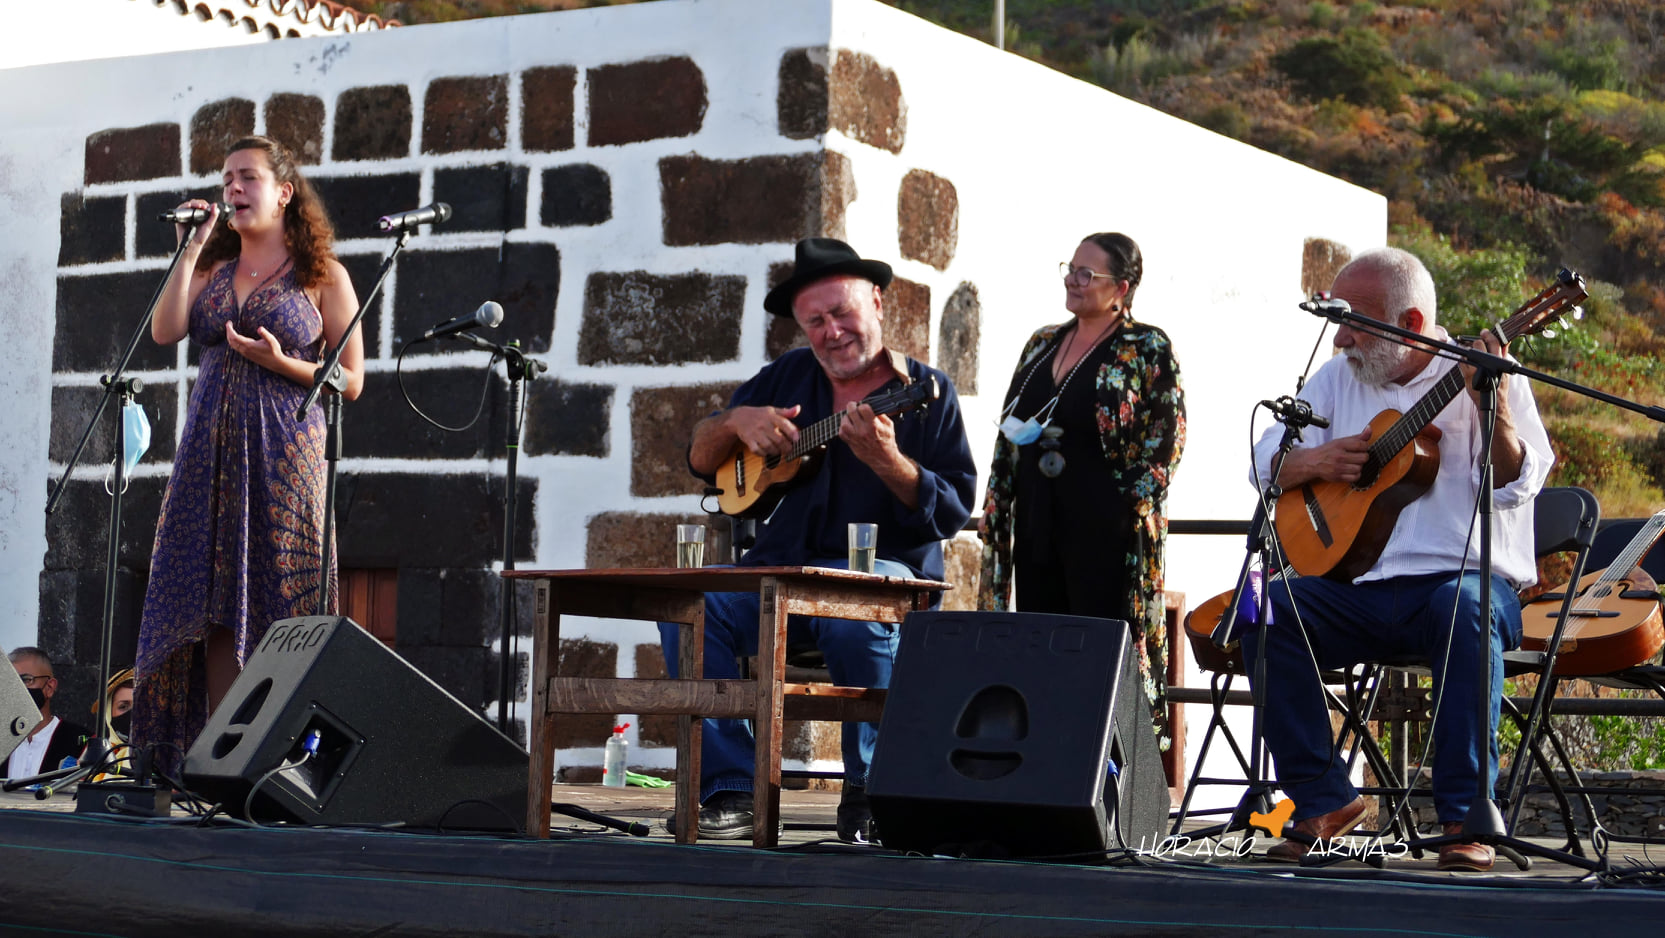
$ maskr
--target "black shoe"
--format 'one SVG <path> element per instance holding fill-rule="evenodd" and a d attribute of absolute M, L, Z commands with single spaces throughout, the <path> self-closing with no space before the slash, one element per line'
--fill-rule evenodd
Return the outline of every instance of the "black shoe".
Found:
<path fill-rule="evenodd" d="M 845 783 L 836 815 L 836 833 L 841 842 L 861 844 L 872 842 L 873 837 L 871 809 L 864 786 Z"/>
<path fill-rule="evenodd" d="M 705 839 L 730 840 L 751 838 L 753 832 L 753 796 L 751 792 L 723 790 L 714 793 L 701 805 L 698 818 L 698 836 Z M 676 818 L 673 814 L 666 822 L 667 831 L 675 832 Z"/>

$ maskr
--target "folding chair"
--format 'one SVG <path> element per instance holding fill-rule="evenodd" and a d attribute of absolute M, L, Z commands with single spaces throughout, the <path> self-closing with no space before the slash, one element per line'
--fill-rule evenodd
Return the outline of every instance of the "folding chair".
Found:
<path fill-rule="evenodd" d="M 1570 592 L 1561 599 L 1555 627 L 1543 651 L 1505 651 L 1502 660 L 1505 679 L 1534 673 L 1540 676 L 1529 712 L 1523 715 L 1504 694 L 1504 710 L 1521 728 L 1522 739 L 1507 781 L 1503 784 L 1504 801 L 1513 805 L 1508 826 L 1511 833 L 1519 813 L 1517 789 L 1523 793 L 1531 774 L 1521 775 L 1528 763 L 1539 765 L 1567 820 L 1567 852 L 1582 856 L 1571 816 L 1571 807 L 1541 747 L 1547 740 L 1563 766 L 1570 769 L 1570 759 L 1556 736 L 1548 731 L 1547 707 L 1554 689 L 1550 669 L 1574 599 Z M 1599 504 L 1589 491 L 1574 486 L 1542 489 L 1535 502 L 1534 554 L 1539 558 L 1565 552 L 1574 553 L 1571 581 L 1576 583 L 1586 568 L 1600 515 Z M 1348 687 L 1347 700 L 1359 707 L 1350 724 L 1361 731 L 1379 717 L 1374 711 L 1385 686 L 1405 687 L 1411 676 L 1424 677 L 1433 673 L 1425 661 L 1397 660 L 1372 663 L 1362 672 L 1360 683 Z M 1414 707 L 1403 707 L 1388 720 L 1379 720 L 1390 729 L 1391 759 L 1370 761 L 1388 766 L 1381 785 L 1360 791 L 1401 802 L 1406 800 L 1409 750 L 1408 735 L 1410 723 L 1430 719 Z M 1414 842 L 1415 834 L 1402 816 L 1394 816 L 1386 828 Z M 1378 747 L 1366 731 L 1359 743 L 1367 752 Z M 1593 818 L 1593 809 L 1586 798 L 1584 808 Z"/>

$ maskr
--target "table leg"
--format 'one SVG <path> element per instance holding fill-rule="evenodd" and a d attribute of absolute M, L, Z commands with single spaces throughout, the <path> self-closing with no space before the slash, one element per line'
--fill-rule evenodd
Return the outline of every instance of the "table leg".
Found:
<path fill-rule="evenodd" d="M 757 700 L 757 715 L 755 719 L 754 824 L 753 845 L 759 847 L 774 847 L 778 841 L 776 825 L 779 814 L 785 664 L 788 601 L 783 592 L 791 586 L 769 576 L 760 585 L 760 604 Z"/>
<path fill-rule="evenodd" d="M 697 841 L 702 769 L 703 716 L 682 714 L 677 717 L 677 768 L 675 794 L 675 840 L 679 843 L 693 843 Z M 702 595 L 691 616 L 693 621 L 680 624 L 678 675 L 684 678 L 703 678 L 703 646 L 705 626 L 705 606 Z"/>
<path fill-rule="evenodd" d="M 548 711 L 548 681 L 554 673 L 559 652 L 559 623 L 558 594 L 549 579 L 535 580 L 535 623 L 531 649 L 533 666 L 531 705 L 528 717 L 529 735 L 529 768 L 526 813 L 526 834 L 544 840 L 549 836 L 554 765 L 554 734 L 551 715 Z"/>

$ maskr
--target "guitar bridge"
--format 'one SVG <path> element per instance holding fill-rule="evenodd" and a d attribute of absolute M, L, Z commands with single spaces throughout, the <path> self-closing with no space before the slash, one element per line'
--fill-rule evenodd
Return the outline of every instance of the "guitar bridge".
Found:
<path fill-rule="evenodd" d="M 745 468 L 744 451 L 734 459 L 736 494 L 743 497 L 747 490 L 747 482 Z"/>
<path fill-rule="evenodd" d="M 1326 549 L 1332 547 L 1334 543 L 1334 537 L 1328 526 L 1320 503 L 1312 486 L 1303 484 L 1302 488 L 1303 502 L 1314 532 Z"/>

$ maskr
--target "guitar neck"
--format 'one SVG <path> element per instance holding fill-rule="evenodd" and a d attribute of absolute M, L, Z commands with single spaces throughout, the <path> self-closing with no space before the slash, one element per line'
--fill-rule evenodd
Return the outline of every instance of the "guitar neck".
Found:
<path fill-rule="evenodd" d="M 800 458 L 827 444 L 837 436 L 842 423 L 843 412 L 840 411 L 818 421 L 802 431 L 798 441 L 784 458 L 788 460 Z"/>
<path fill-rule="evenodd" d="M 1421 398 L 1369 447 L 1369 458 L 1375 466 L 1383 466 L 1410 443 L 1466 386 L 1461 367 L 1453 367 Z"/>
<path fill-rule="evenodd" d="M 1604 589 L 1592 588 L 1585 593 L 1592 600 L 1601 598 L 1611 591 L 1612 585 L 1624 580 L 1654 545 L 1665 531 L 1665 511 L 1660 511 L 1650 518 L 1627 545 L 1604 570 L 1598 582 Z"/>

